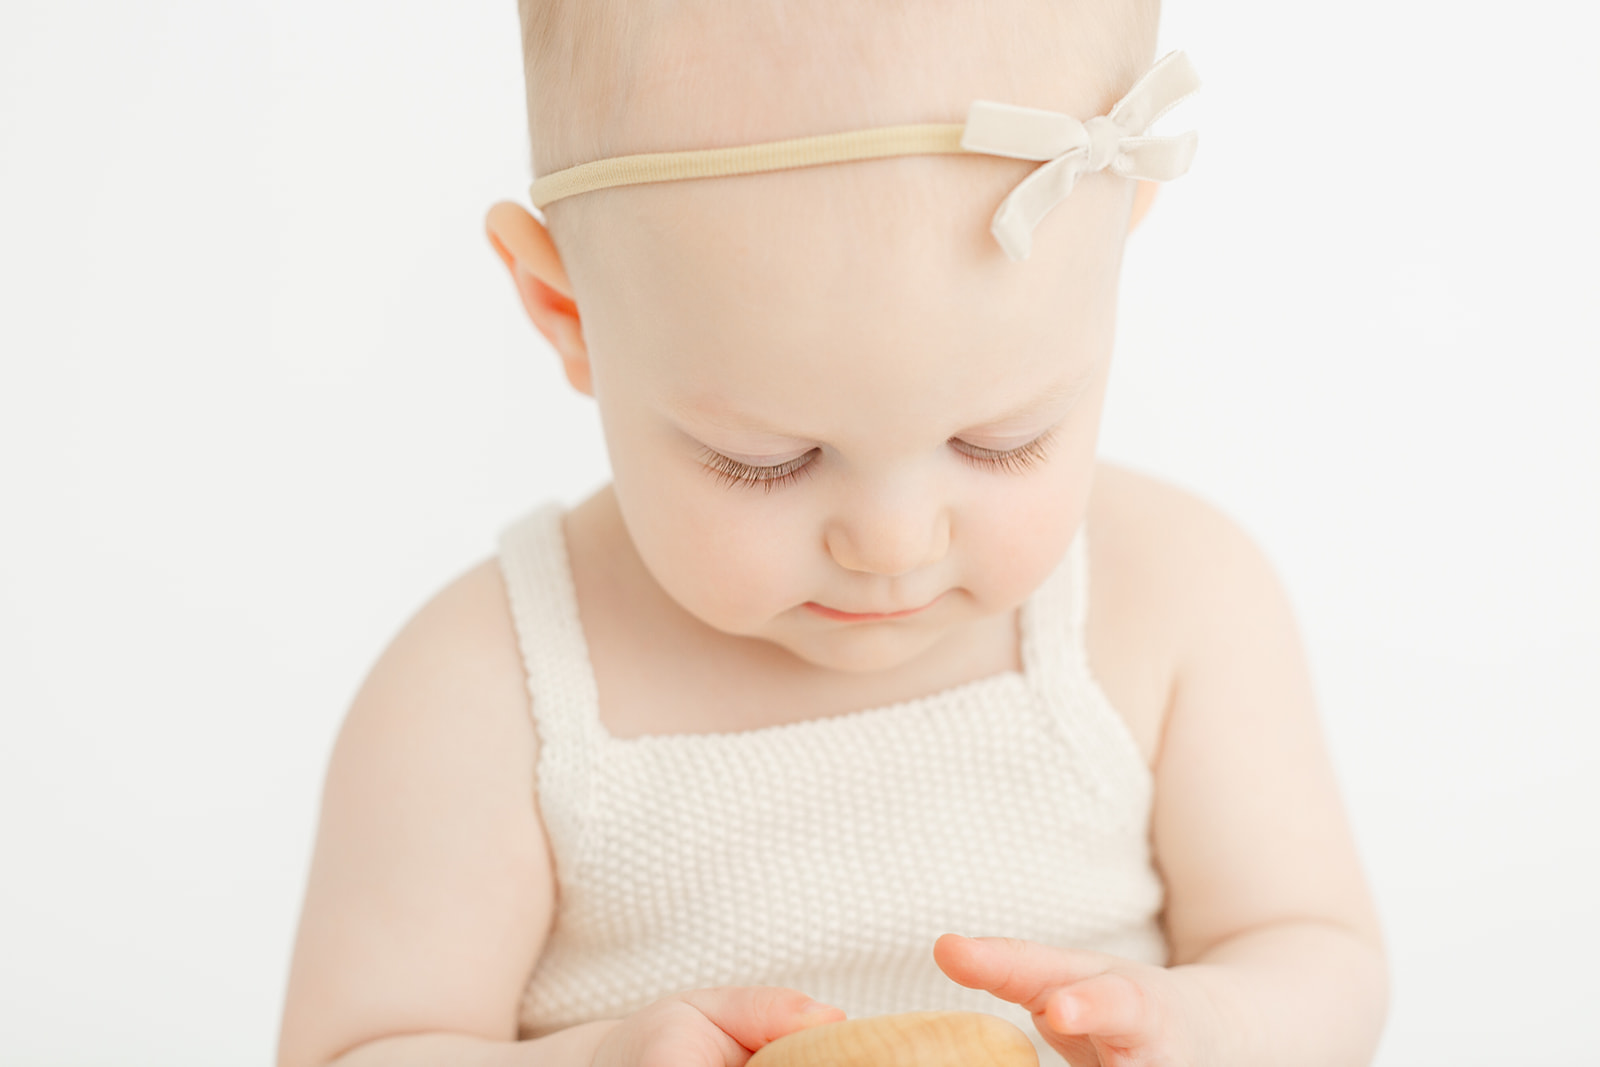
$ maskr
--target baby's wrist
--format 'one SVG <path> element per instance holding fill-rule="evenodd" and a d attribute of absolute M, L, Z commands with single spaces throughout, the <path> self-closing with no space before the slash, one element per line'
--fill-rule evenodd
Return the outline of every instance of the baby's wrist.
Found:
<path fill-rule="evenodd" d="M 1237 973 L 1223 964 L 1190 964 L 1169 968 L 1170 974 L 1179 979 L 1177 987 L 1183 1000 L 1180 1010 L 1186 1022 L 1186 1043 L 1189 1047 L 1191 1067 L 1240 1067 L 1253 1062 L 1251 1050 L 1257 1046 L 1254 1037 L 1259 1031 L 1248 997 Z"/>

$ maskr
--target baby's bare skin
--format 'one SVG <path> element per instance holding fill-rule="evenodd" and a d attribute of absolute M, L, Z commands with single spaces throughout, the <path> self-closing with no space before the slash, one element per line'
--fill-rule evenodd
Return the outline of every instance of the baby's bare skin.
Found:
<path fill-rule="evenodd" d="M 1088 665 L 1142 752 L 1155 782 L 1151 843 L 1167 892 L 1168 968 L 955 930 L 927 948 L 952 980 L 1029 1008 L 1041 1035 L 1074 1064 L 1358 1065 L 1370 1058 L 1386 1007 L 1386 972 L 1379 930 L 1317 724 L 1314 695 L 1289 603 L 1264 555 L 1231 521 L 1197 498 L 1095 456 L 1113 348 L 1122 247 L 1155 187 L 1092 173 L 1037 228 L 1029 261 L 1009 263 L 987 232 L 988 213 L 1034 164 L 1000 159 L 905 157 L 793 171 L 602 190 L 550 205 L 550 230 L 513 203 L 495 205 L 486 226 L 529 317 L 600 412 L 615 480 L 566 517 L 574 576 L 606 727 L 617 735 L 746 730 L 906 701 L 1019 666 L 1016 612 L 1084 527 L 1090 559 Z M 284 1015 L 278 1065 L 459 1063 L 635 1063 L 640 1020 L 598 1022 L 516 1045 L 519 1000 L 555 918 L 558 890 L 535 798 L 536 745 L 521 658 L 496 560 L 466 571 L 409 620 L 358 692 L 333 754 Z M 807 98 L 782 90 L 795 71 L 750 60 L 736 24 L 712 34 L 662 37 L 664 53 L 694 47 L 697 76 L 682 95 L 642 94 L 623 148 L 647 151 L 705 142 L 713 131 L 747 140 L 857 126 L 850 92 Z M 939 99 L 915 101 L 926 80 L 881 77 L 897 120 L 951 118 L 971 98 L 1000 96 L 1092 115 L 1114 99 L 1047 66 L 998 79 L 981 48 L 970 63 L 939 68 Z M 743 1049 L 712 1016 L 675 1004 L 650 1016 L 706 1052 L 691 1067 L 741 1067 Z M 746 471 L 803 465 L 805 480 L 767 486 L 718 484 L 706 456 L 735 457 Z M 978 469 L 973 453 L 1008 453 L 1049 435 L 1043 458 L 1024 470 Z M 932 605 L 905 620 L 839 625 L 806 605 L 860 612 Z M 738 1016 L 740 1032 L 776 1035 L 792 1018 Z M 803 35 L 785 37 L 785 62 L 811 59 Z M 868 35 L 863 54 L 899 56 Z M 955 48 L 930 32 L 919 49 Z M 766 80 L 739 89 L 738 70 Z"/>

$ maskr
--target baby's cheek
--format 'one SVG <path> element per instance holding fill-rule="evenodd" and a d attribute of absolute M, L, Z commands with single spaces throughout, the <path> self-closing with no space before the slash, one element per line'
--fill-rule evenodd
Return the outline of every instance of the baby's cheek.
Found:
<path fill-rule="evenodd" d="M 701 484 L 670 470 L 633 470 L 614 465 L 614 485 L 636 549 L 645 566 L 662 590 L 684 609 L 712 627 L 725 630 L 748 611 L 747 604 L 756 597 L 748 586 L 761 575 L 751 573 L 753 563 L 748 546 L 740 545 L 738 514 Z M 713 486 L 714 493 L 729 492 Z"/>
<path fill-rule="evenodd" d="M 974 532 L 973 557 L 967 562 L 974 595 L 991 611 L 1006 610 L 1027 598 L 1059 563 L 1075 532 L 1078 520 L 1078 510 L 1072 502 L 1059 499 L 1039 501 L 1033 507 L 1015 508 L 1001 521 L 986 523 Z"/>
<path fill-rule="evenodd" d="M 1036 551 L 1024 550 L 1015 545 L 1001 546 L 986 554 L 985 560 L 978 565 L 974 581 L 974 594 L 989 612 L 998 612 L 1018 605 L 1028 597 L 1050 571 Z"/>
<path fill-rule="evenodd" d="M 688 536 L 678 547 L 679 558 L 683 560 L 691 588 L 683 594 L 695 601 L 687 606 L 709 624 L 730 633 L 754 633 L 774 617 L 813 595 L 800 587 L 799 576 L 807 572 L 796 555 L 800 550 L 792 525 L 765 522 L 730 507 L 719 515 L 716 508 L 685 527 Z"/>
<path fill-rule="evenodd" d="M 701 556 L 694 586 L 702 617 L 718 628 L 729 632 L 747 633 L 774 614 L 774 598 L 770 589 L 772 564 L 749 556 L 736 547 L 730 550 Z"/>

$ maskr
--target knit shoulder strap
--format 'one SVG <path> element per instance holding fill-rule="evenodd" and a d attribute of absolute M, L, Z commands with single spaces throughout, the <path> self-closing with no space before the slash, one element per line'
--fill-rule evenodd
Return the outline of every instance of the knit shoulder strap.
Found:
<path fill-rule="evenodd" d="M 523 660 L 539 748 L 536 775 L 540 808 L 560 875 L 566 875 L 565 865 L 576 862 L 590 805 L 594 760 L 601 743 L 597 687 L 579 617 L 578 605 L 561 522 L 564 508 L 557 502 L 546 502 L 504 527 L 499 537 L 499 557 Z"/>
<path fill-rule="evenodd" d="M 1079 529 L 1060 564 L 1029 603 L 1033 616 L 1024 627 L 1024 656 L 1052 724 L 1076 755 L 1093 791 L 1107 802 L 1148 795 L 1153 785 L 1148 768 L 1125 719 L 1112 704 L 1090 670 L 1086 638 L 1089 598 L 1089 535 L 1087 521 Z"/>

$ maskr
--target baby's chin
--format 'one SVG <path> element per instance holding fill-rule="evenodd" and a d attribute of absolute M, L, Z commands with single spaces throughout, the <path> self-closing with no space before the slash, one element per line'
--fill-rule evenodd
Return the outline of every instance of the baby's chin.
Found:
<path fill-rule="evenodd" d="M 881 622 L 834 624 L 831 630 L 808 625 L 803 632 L 762 637 L 811 666 L 842 674 L 869 675 L 901 668 L 927 653 L 944 636 L 940 630 L 901 620 L 889 620 Z"/>

